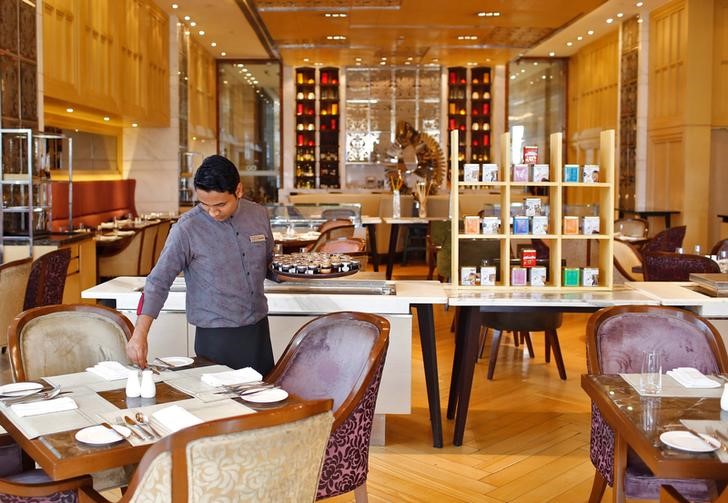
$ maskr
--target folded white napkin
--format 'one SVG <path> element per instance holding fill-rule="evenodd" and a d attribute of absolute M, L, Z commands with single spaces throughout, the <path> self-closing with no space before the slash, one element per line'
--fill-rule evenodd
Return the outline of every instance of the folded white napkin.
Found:
<path fill-rule="evenodd" d="M 697 369 L 689 367 L 678 367 L 680 368 L 665 372 L 683 386 L 689 388 L 715 388 L 720 386 L 720 383 L 708 378 Z"/>
<path fill-rule="evenodd" d="M 209 385 L 217 387 L 219 386 L 239 384 L 262 380 L 262 375 L 254 369 L 250 367 L 245 367 L 247 368 L 217 373 L 211 373 L 202 374 L 201 381 Z"/>
<path fill-rule="evenodd" d="M 104 361 L 98 363 L 92 367 L 87 368 L 86 371 L 90 372 L 103 378 L 106 380 L 118 380 L 125 379 L 128 377 L 130 369 L 118 362 L 114 361 Z"/>
<path fill-rule="evenodd" d="M 151 421 L 155 426 L 160 426 L 169 433 L 173 433 L 187 427 L 202 423 L 203 421 L 199 418 L 178 405 L 172 405 L 158 410 L 151 415 Z"/>
<path fill-rule="evenodd" d="M 10 407 L 15 414 L 21 417 L 25 417 L 64 411 L 77 409 L 78 407 L 75 401 L 70 397 L 61 397 L 54 399 L 29 403 L 23 403 L 11 405 Z"/>

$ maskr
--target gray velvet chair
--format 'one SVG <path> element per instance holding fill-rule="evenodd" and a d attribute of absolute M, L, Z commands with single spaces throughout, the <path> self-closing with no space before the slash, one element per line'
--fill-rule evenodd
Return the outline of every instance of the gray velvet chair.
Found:
<path fill-rule="evenodd" d="M 334 422 L 329 440 L 316 498 L 326 498 L 354 491 L 357 502 L 366 500 L 366 487 L 369 447 L 375 406 L 389 339 L 389 322 L 380 316 L 361 313 L 341 312 L 318 317 L 305 325 L 297 332 L 279 361 L 266 379 L 305 399 L 334 398 Z"/>
<path fill-rule="evenodd" d="M 13 261 L 0 265 L 0 343 L 3 353 L 8 343 L 7 338 L 8 328 L 16 315 L 23 311 L 24 295 L 32 267 L 32 257 L 22 259 Z"/>
<path fill-rule="evenodd" d="M 127 318 L 117 311 L 106 307 L 86 304 L 77 304 L 65 305 L 61 304 L 30 309 L 17 316 L 8 330 L 10 359 L 13 376 L 16 381 L 34 380 L 42 377 L 83 371 L 84 369 L 101 361 L 112 360 L 127 362 L 126 344 L 133 331 L 133 326 Z"/>
<path fill-rule="evenodd" d="M 592 315 L 587 324 L 587 368 L 589 374 L 639 373 L 641 369 L 641 351 L 659 349 L 664 372 L 682 366 L 694 367 L 706 374 L 727 372 L 728 358 L 721 336 L 709 322 L 691 312 L 671 307 L 657 306 L 618 306 L 603 309 Z M 628 497 L 640 499 L 658 499 L 661 485 L 670 485 L 690 501 L 711 501 L 716 494 L 714 481 L 695 479 L 659 479 L 654 477 L 644 463 L 633 451 L 628 450 L 626 463 L 620 462 L 626 469 L 624 475 L 624 492 Z M 613 486 L 614 474 L 614 432 L 596 406 L 592 403 L 590 458 L 596 470 L 589 502 L 599 502 L 607 485 Z"/>

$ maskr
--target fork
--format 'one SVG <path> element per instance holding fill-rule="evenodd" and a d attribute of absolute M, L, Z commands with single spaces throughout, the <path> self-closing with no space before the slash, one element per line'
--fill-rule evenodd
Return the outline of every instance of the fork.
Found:
<path fill-rule="evenodd" d="M 728 437 L 716 428 L 706 428 L 706 432 L 711 436 L 717 439 L 720 443 L 720 449 L 728 453 Z"/>

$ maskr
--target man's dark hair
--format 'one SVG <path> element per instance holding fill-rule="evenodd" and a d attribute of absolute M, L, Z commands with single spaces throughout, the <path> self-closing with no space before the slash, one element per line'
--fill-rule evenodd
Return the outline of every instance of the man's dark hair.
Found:
<path fill-rule="evenodd" d="M 228 159 L 219 155 L 213 155 L 205 158 L 197 170 L 194 177 L 194 188 L 208 192 L 212 191 L 217 192 L 234 194 L 240 181 L 240 177 L 237 167 Z"/>

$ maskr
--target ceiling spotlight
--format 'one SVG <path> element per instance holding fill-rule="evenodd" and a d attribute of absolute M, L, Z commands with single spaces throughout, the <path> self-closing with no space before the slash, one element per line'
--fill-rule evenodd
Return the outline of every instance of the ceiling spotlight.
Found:
<path fill-rule="evenodd" d="M 475 62 L 468 62 L 467 65 L 470 66 L 475 66 L 478 64 Z"/>
<path fill-rule="evenodd" d="M 482 11 L 477 13 L 478 18 L 479 17 L 496 17 L 500 16 L 500 12 L 498 11 Z"/>
<path fill-rule="evenodd" d="M 525 73 L 526 70 L 525 69 L 521 69 L 521 73 Z"/>
<path fill-rule="evenodd" d="M 106 116 L 102 118 L 104 119 L 102 120 L 106 121 L 110 121 L 110 117 Z"/>
<path fill-rule="evenodd" d="M 190 24 L 191 27 L 196 27 L 197 25 L 197 23 L 193 21 L 191 21 Z"/>
<path fill-rule="evenodd" d="M 407 65 L 411 65 L 411 61 L 405 61 L 404 64 Z"/>
<path fill-rule="evenodd" d="M 345 13 L 325 13 L 324 16 L 330 18 L 343 18 L 347 17 L 347 14 Z"/>
<path fill-rule="evenodd" d="M 179 5 L 178 7 L 178 4 L 174 3 L 172 5 L 171 3 L 171 8 L 174 9 L 178 9 Z"/>
<path fill-rule="evenodd" d="M 643 2 L 639 1 L 641 2 L 638 2 L 634 5 L 637 7 L 641 7 L 643 6 Z"/>
<path fill-rule="evenodd" d="M 363 64 L 361 62 L 357 62 L 355 63 L 357 66 L 361 66 Z"/>
<path fill-rule="evenodd" d="M 225 80 L 224 79 L 223 84 L 227 85 L 229 83 L 227 82 L 229 81 Z"/>
<path fill-rule="evenodd" d="M 138 123 L 134 122 L 136 123 L 132 123 L 131 125 L 133 128 L 137 128 L 138 127 Z"/>
<path fill-rule="evenodd" d="M 217 46 L 216 42 L 211 42 L 211 47 L 215 47 Z"/>
<path fill-rule="evenodd" d="M 579 41 L 583 40 L 583 36 L 577 36 L 577 41 Z"/>
<path fill-rule="evenodd" d="M 515 80 L 516 79 L 516 75 L 514 74 L 510 76 L 511 81 L 512 80 Z"/>
<path fill-rule="evenodd" d="M 555 55 L 555 52 L 551 51 L 553 52 L 549 52 L 549 56 L 552 57 L 556 56 Z"/>
<path fill-rule="evenodd" d="M 362 60 L 362 58 L 360 57 L 356 57 L 355 60 L 357 62 L 361 62 Z"/>
<path fill-rule="evenodd" d="M 477 35 L 460 35 L 456 38 L 459 40 L 476 40 L 478 39 Z"/>
<path fill-rule="evenodd" d="M 224 52 L 224 51 L 219 54 L 223 57 L 225 57 L 227 55 L 226 52 Z"/>
<path fill-rule="evenodd" d="M 342 40 L 346 40 L 347 37 L 343 35 L 329 35 L 325 38 L 328 40 L 335 40 L 339 41 Z"/>
<path fill-rule="evenodd" d="M 533 66 L 538 66 L 539 62 L 535 61 L 533 62 Z"/>
<path fill-rule="evenodd" d="M 74 109 L 70 107 L 69 106 L 66 110 L 66 112 L 71 113 L 75 112 L 74 111 Z"/>
<path fill-rule="evenodd" d="M 573 43 L 570 41 L 565 44 L 569 47 L 573 46 Z"/>
<path fill-rule="evenodd" d="M 191 19 L 189 15 L 187 15 L 182 18 L 186 21 L 190 21 L 190 19 Z"/>
<path fill-rule="evenodd" d="M 587 35 L 591 36 L 592 35 L 595 33 L 594 30 L 588 30 L 587 33 Z"/>
<path fill-rule="evenodd" d="M 199 32 L 198 30 L 198 34 L 201 36 L 204 36 L 205 35 L 205 31 L 204 30 L 200 30 Z"/>
<path fill-rule="evenodd" d="M 613 18 L 608 18 L 606 21 L 607 24 L 609 24 L 613 23 L 614 19 L 613 21 Z"/>
<path fill-rule="evenodd" d="M 381 60 L 380 65 L 386 65 L 386 61 L 382 61 Z"/>
<path fill-rule="evenodd" d="M 310 61 L 309 58 L 303 58 L 303 62 L 308 62 Z"/>
<path fill-rule="evenodd" d="M 641 18 L 640 18 L 636 21 L 639 23 L 643 23 L 643 19 Z"/>
<path fill-rule="evenodd" d="M 621 18 L 625 15 L 621 12 L 617 13 L 617 18 Z"/>
<path fill-rule="evenodd" d="M 439 59 L 437 58 L 432 58 L 432 62 L 435 63 L 439 62 Z"/>
<path fill-rule="evenodd" d="M 386 61 L 387 59 L 387 57 L 383 56 L 380 58 L 382 61 Z"/>

